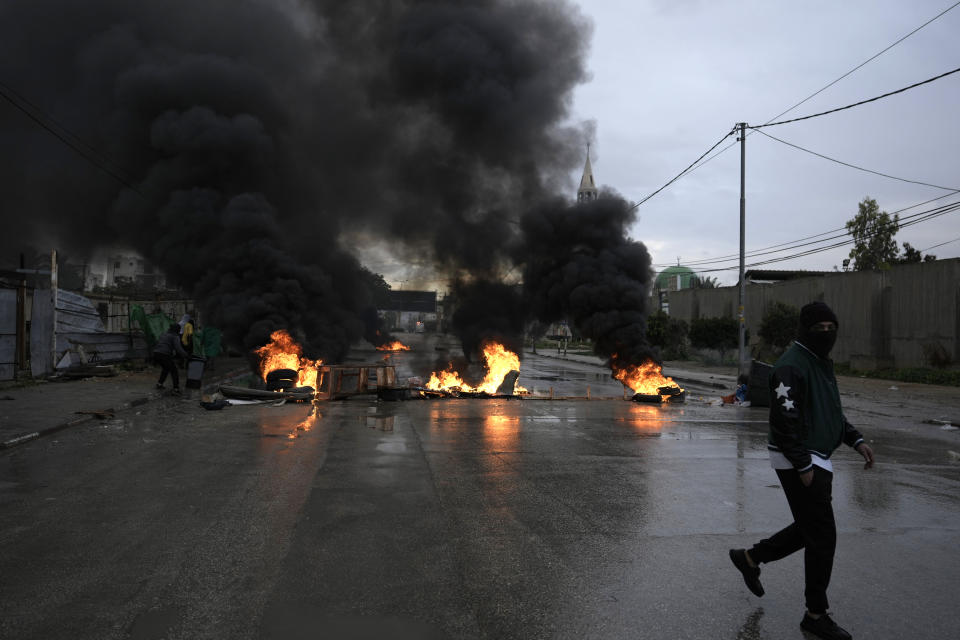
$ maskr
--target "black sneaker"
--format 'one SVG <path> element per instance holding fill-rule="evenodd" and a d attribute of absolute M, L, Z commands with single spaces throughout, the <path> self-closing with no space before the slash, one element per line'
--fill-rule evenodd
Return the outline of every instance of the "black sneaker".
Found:
<path fill-rule="evenodd" d="M 155 386 L 156 389 L 160 390 L 164 389 L 164 385 L 160 383 L 157 383 Z"/>
<path fill-rule="evenodd" d="M 730 558 L 736 568 L 742 573 L 744 581 L 749 590 L 757 596 L 762 597 L 765 592 L 759 580 L 760 571 L 759 567 L 751 567 L 748 562 L 746 557 L 746 553 L 744 549 L 730 549 L 729 554 Z"/>
<path fill-rule="evenodd" d="M 179 388 L 173 388 L 171 393 L 174 395 L 181 395 L 181 392 Z"/>
<path fill-rule="evenodd" d="M 828 614 L 824 613 L 815 619 L 806 613 L 800 625 L 802 629 L 811 633 L 825 640 L 852 640 L 852 636 L 845 630 L 839 626 L 830 618 Z"/>

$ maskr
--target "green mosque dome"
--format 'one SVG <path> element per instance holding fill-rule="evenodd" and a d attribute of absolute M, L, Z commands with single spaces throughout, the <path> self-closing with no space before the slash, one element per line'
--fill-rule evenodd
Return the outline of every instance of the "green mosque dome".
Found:
<path fill-rule="evenodd" d="M 691 269 L 681 265 L 667 267 L 657 275 L 655 282 L 655 288 L 665 291 L 692 288 L 695 272 Z"/>

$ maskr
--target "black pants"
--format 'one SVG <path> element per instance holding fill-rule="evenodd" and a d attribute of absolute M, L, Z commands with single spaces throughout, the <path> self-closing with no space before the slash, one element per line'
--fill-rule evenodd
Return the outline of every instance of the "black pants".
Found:
<path fill-rule="evenodd" d="M 162 369 L 158 382 L 158 384 L 163 385 L 169 373 L 174 389 L 179 389 L 179 376 L 177 368 L 171 355 L 159 353 L 153 353 L 154 360 Z"/>
<path fill-rule="evenodd" d="M 808 488 L 803 485 L 797 472 L 791 469 L 776 471 L 784 491 L 795 521 L 769 538 L 759 541 L 748 553 L 757 564 L 778 560 L 804 548 L 805 584 L 805 596 L 807 609 L 812 613 L 825 613 L 829 607 L 826 592 L 830 581 L 836 544 L 836 528 L 832 505 L 832 473 L 814 466 L 814 480 Z"/>

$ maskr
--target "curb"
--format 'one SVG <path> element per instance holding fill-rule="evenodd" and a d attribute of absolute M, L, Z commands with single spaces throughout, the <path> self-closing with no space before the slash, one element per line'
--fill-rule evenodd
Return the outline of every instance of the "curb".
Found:
<path fill-rule="evenodd" d="M 71 427 L 77 426 L 93 420 L 97 417 L 93 415 L 86 415 L 54 426 L 20 435 L 0 443 L 0 450 L 10 449 L 37 439 L 41 437 L 47 436 Z M 103 409 L 104 413 L 114 413 L 135 407 L 141 406 L 162 397 L 160 394 L 153 394 L 131 400 L 120 405 L 116 408 Z M 200 389 L 201 393 L 211 390 L 227 381 L 249 374 L 249 369 L 245 368 L 229 372 L 220 377 L 213 380 L 205 385 Z"/>

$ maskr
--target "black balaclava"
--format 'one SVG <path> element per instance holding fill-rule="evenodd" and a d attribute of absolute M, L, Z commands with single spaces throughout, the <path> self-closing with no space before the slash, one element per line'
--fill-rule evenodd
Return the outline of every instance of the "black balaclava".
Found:
<path fill-rule="evenodd" d="M 840 325 L 833 311 L 824 302 L 812 302 L 802 308 L 800 314 L 800 326 L 798 336 L 798 341 L 821 358 L 827 358 L 837 339 L 837 328 L 827 331 L 812 331 L 811 328 L 818 323 L 828 321 L 834 323 L 835 327 Z"/>

